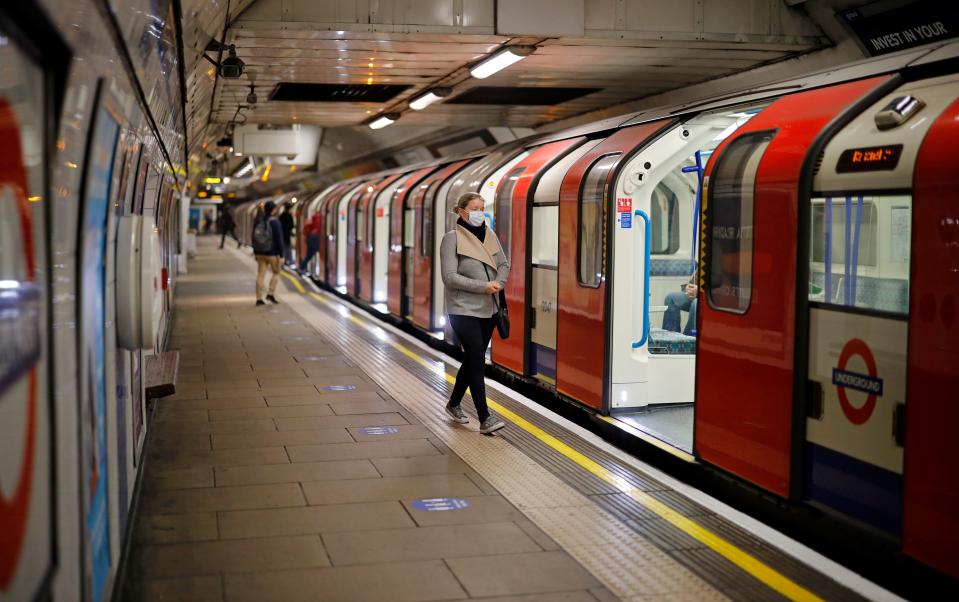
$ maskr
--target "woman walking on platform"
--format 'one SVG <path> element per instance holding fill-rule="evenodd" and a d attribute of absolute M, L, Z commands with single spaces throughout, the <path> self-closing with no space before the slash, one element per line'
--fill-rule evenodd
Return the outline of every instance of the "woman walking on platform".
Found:
<path fill-rule="evenodd" d="M 490 415 L 487 404 L 484 378 L 485 356 L 496 322 L 497 306 L 494 297 L 504 286 L 509 274 L 509 262 L 495 234 L 487 226 L 484 213 L 485 202 L 478 193 L 465 193 L 459 197 L 453 211 L 459 218 L 454 229 L 445 235 L 441 244 L 441 271 L 445 289 L 446 310 L 452 327 L 464 349 L 464 355 L 446 411 L 454 422 L 464 424 L 470 421 L 459 405 L 468 387 L 479 417 L 481 434 L 489 434 L 506 426 L 501 420 Z"/>

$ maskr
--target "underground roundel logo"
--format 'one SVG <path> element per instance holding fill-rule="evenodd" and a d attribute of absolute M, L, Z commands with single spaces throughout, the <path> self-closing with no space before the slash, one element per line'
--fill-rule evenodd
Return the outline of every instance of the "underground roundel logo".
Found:
<path fill-rule="evenodd" d="M 871 416 L 875 408 L 877 398 L 883 395 L 883 380 L 879 378 L 875 359 L 868 345 L 859 338 L 848 341 L 840 353 L 838 365 L 832 372 L 832 383 L 836 386 L 841 408 L 846 417 L 854 424 L 859 425 L 865 423 Z M 867 370 L 866 374 L 850 371 L 846 369 L 850 359 L 855 356 L 860 356 L 866 365 Z M 867 398 L 864 404 L 858 408 L 848 401 L 847 389 L 852 389 L 866 394 Z"/>
<path fill-rule="evenodd" d="M 23 432 L 23 440 L 15 477 L 0 485 L 0 595 L 8 589 L 14 578 L 24 548 L 33 483 L 36 440 L 38 398 L 36 364 L 39 357 L 39 291 L 33 283 L 34 267 L 31 215 L 27 205 L 27 180 L 21 159 L 20 137 L 15 114 L 7 101 L 0 97 L 0 215 L 17 216 L 19 223 L 19 240 L 0 239 L 0 255 L 23 256 L 22 280 L 5 280 L 6 274 L 0 273 L 3 291 L 0 301 L 0 330 L 4 335 L 0 358 L 0 403 L 26 403 L 22 424 L 2 424 L 3 432 Z M 8 395 L 12 385 L 26 379 L 26 397 Z"/>

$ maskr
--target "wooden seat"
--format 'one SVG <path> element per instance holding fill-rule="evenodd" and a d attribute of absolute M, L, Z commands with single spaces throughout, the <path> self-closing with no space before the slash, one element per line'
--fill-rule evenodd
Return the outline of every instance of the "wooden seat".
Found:
<path fill-rule="evenodd" d="M 179 360 L 179 351 L 169 351 L 146 357 L 146 379 L 145 388 L 147 400 L 160 398 L 174 394 L 176 390 L 176 382 Z"/>

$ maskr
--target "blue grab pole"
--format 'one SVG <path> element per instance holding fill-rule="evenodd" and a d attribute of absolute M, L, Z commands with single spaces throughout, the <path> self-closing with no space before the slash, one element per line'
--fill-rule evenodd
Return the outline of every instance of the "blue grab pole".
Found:
<path fill-rule="evenodd" d="M 825 301 L 830 304 L 833 300 L 832 295 L 832 211 L 833 209 L 831 197 L 827 197 L 825 201 L 824 230 L 825 245 L 824 252 L 824 263 L 825 267 L 824 278 L 824 285 Z"/>
<path fill-rule="evenodd" d="M 695 270 L 695 259 L 698 249 L 697 243 L 698 237 L 699 216 L 704 175 L 704 170 L 702 162 L 702 151 L 698 150 L 694 152 L 695 165 L 682 167 L 682 173 L 689 173 L 695 172 L 697 175 L 697 185 L 695 199 L 693 218 L 692 253 L 693 257 L 692 262 Z"/>
<path fill-rule="evenodd" d="M 862 217 L 863 200 L 863 196 L 859 195 L 857 200 L 855 224 L 852 246 L 852 253 L 850 283 L 850 293 L 852 305 L 855 305 L 857 283 L 859 246 Z"/>
<path fill-rule="evenodd" d="M 852 211 L 852 198 L 847 195 L 845 201 L 844 248 L 844 271 L 843 304 L 848 306 L 851 289 L 850 274 L 851 251 Z"/>

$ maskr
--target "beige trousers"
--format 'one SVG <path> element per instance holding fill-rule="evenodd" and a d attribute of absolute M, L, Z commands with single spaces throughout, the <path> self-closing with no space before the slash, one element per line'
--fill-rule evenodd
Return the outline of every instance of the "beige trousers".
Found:
<path fill-rule="evenodd" d="M 256 293 L 257 300 L 263 300 L 262 292 L 266 273 L 268 266 L 272 271 L 272 276 L 269 285 L 268 294 L 273 296 L 278 285 L 281 266 L 281 256 L 256 255 L 255 257 L 257 264 Z"/>

